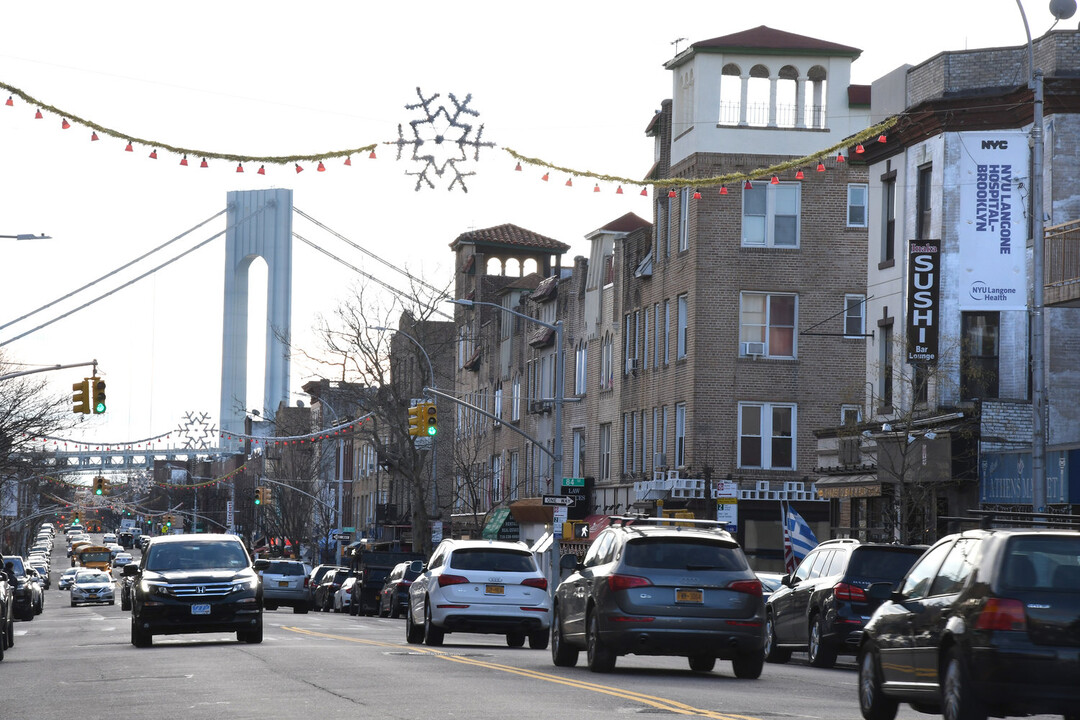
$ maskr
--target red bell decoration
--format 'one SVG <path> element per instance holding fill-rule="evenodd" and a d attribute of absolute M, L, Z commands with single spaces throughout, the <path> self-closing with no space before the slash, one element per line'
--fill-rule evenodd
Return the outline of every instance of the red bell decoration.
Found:
<path fill-rule="evenodd" d="M 188 161 L 185 153 L 180 162 L 181 167 L 182 166 L 188 166 Z"/>
<path fill-rule="evenodd" d="M 133 146 L 131 142 L 129 141 L 126 146 L 125 149 L 126 152 L 133 152 Z"/>
<path fill-rule="evenodd" d="M 258 171 L 257 170 L 257 174 L 264 175 L 265 175 L 265 167 L 264 165 L 260 165 L 260 167 Z"/>
<path fill-rule="evenodd" d="M 819 172 L 824 172 L 826 168 L 825 167 L 823 163 L 819 161 L 819 163 L 817 166 L 816 171 Z"/>
<path fill-rule="evenodd" d="M 856 146 L 855 150 L 856 154 L 861 154 L 865 152 L 863 145 L 861 143 Z"/>
<path fill-rule="evenodd" d="M 238 163 L 236 170 L 237 173 L 243 173 L 244 171 L 243 166 L 242 168 L 242 163 Z"/>
<path fill-rule="evenodd" d="M 568 178 L 565 184 L 565 186 L 570 187 L 572 187 L 572 178 Z"/>
<path fill-rule="evenodd" d="M 200 166 L 202 168 L 208 168 L 208 163 L 207 161 L 204 157 L 201 161 Z"/>
<path fill-rule="evenodd" d="M 522 167 L 520 162 L 519 162 L 516 164 L 515 171 L 520 172 L 522 171 Z"/>
<path fill-rule="evenodd" d="M 886 143 L 887 139 L 885 134 L 881 134 L 880 136 L 879 134 L 878 142 L 881 143 Z"/>
<path fill-rule="evenodd" d="M 91 137 L 91 141 L 98 141 L 99 137 L 96 133 L 96 131 L 93 131 Z"/>
<path fill-rule="evenodd" d="M 157 159 L 158 157 L 156 149 L 157 148 L 153 149 L 149 155 L 150 160 L 151 159 Z"/>
<path fill-rule="evenodd" d="M 295 170 L 297 174 L 298 174 L 303 171 L 303 168 L 298 164 L 295 165 Z"/>
<path fill-rule="evenodd" d="M 621 185 L 617 187 L 616 194 L 624 194 Z"/>
<path fill-rule="evenodd" d="M 42 119 L 43 115 L 40 109 L 38 109 L 35 115 L 35 119 Z"/>
<path fill-rule="evenodd" d="M 594 186 L 594 193 L 598 193 L 601 192 L 599 186 L 597 182 Z"/>
<path fill-rule="evenodd" d="M 719 195 L 727 195 L 728 191 L 726 187 L 722 185 L 719 191 Z"/>
<path fill-rule="evenodd" d="M 640 193 L 641 196 L 646 196 L 648 195 L 647 188 L 645 188 L 643 187 Z"/>
<path fill-rule="evenodd" d="M 745 182 L 744 186 L 744 190 L 749 190 L 753 187 L 751 182 L 748 178 Z"/>
<path fill-rule="evenodd" d="M 317 168 L 317 172 L 325 172 L 326 168 L 321 160 L 318 164 Z"/>
<path fill-rule="evenodd" d="M 376 159 L 376 153 L 374 149 L 372 149 L 369 155 L 369 159 Z"/>
<path fill-rule="evenodd" d="M 351 166 L 351 156 L 347 156 L 343 164 L 347 166 Z"/>
<path fill-rule="evenodd" d="M 836 160 L 837 163 L 841 163 L 845 162 L 845 158 L 842 153 L 838 153 Z"/>
<path fill-rule="evenodd" d="M 795 175 L 795 179 L 800 180 L 804 179 L 805 175 L 801 169 L 799 169 Z"/>
<path fill-rule="evenodd" d="M 65 130 L 70 128 L 71 126 L 69 122 L 68 122 L 65 117 L 62 121 L 62 123 L 61 127 Z"/>
<path fill-rule="evenodd" d="M 770 184 L 775 185 L 779 184 L 780 180 L 779 182 L 778 176 L 774 175 L 772 175 L 770 182 Z"/>
<path fill-rule="evenodd" d="M 668 198 L 675 198 L 677 197 L 677 193 L 674 189 L 670 189 L 668 194 Z"/>
<path fill-rule="evenodd" d="M 10 107 L 14 105 L 12 95 L 11 97 L 10 95 L 5 104 Z"/>
<path fill-rule="evenodd" d="M 547 182 L 549 179 L 549 173 L 545 173 L 542 177 L 541 180 Z"/>
<path fill-rule="evenodd" d="M 701 199 L 701 194 L 699 191 L 695 191 L 692 196 L 693 200 L 697 200 Z"/>

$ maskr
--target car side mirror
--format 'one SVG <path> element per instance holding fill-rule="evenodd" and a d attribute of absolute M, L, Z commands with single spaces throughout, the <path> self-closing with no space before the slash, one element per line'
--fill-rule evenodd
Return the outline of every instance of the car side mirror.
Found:
<path fill-rule="evenodd" d="M 421 561 L 417 560 L 412 562 L 411 562 L 409 567 L 411 571 L 417 573 L 421 573 L 425 570 L 426 564 Z"/>
<path fill-rule="evenodd" d="M 252 565 L 253 569 L 260 572 L 264 571 L 268 568 L 270 564 L 269 560 L 264 558 L 260 558 L 255 560 Z"/>
<path fill-rule="evenodd" d="M 878 582 L 870 585 L 865 593 L 872 599 L 881 602 L 888 600 L 893 600 L 894 593 L 892 587 L 892 583 L 888 582 Z"/>
<path fill-rule="evenodd" d="M 578 559 L 576 555 L 572 554 L 565 554 L 561 556 L 559 563 L 560 570 L 571 572 L 579 570 L 583 568 L 583 564 Z"/>
<path fill-rule="evenodd" d="M 785 574 L 780 580 L 781 585 L 787 587 L 792 587 L 796 584 L 796 580 L 793 574 Z"/>
<path fill-rule="evenodd" d="M 133 564 L 129 564 L 124 566 L 122 574 L 125 576 L 136 576 L 140 574 L 140 569 L 138 565 Z"/>

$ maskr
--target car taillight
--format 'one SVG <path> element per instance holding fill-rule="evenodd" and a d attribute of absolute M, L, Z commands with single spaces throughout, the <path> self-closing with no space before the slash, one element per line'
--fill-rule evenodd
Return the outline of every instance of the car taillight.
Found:
<path fill-rule="evenodd" d="M 834 597 L 838 600 L 853 602 L 866 602 L 867 599 L 864 590 L 858 586 L 843 582 L 839 582 L 833 587 Z"/>
<path fill-rule="evenodd" d="M 465 584 L 469 582 L 467 578 L 463 576 L 447 574 L 439 575 L 438 584 L 441 587 L 458 584 Z"/>
<path fill-rule="evenodd" d="M 624 590 L 637 587 L 651 586 L 653 583 L 646 578 L 635 576 L 614 574 L 607 577 L 608 588 L 612 591 Z"/>
<path fill-rule="evenodd" d="M 548 586 L 547 578 L 539 577 L 541 578 L 528 578 L 522 581 L 522 585 L 533 587 L 546 591 Z"/>
<path fill-rule="evenodd" d="M 411 585 L 411 581 L 405 580 L 401 580 L 403 581 L 399 581 L 399 586 L 406 587 L 410 586 Z"/>
<path fill-rule="evenodd" d="M 310 579 L 309 577 L 305 577 L 304 579 L 303 586 L 305 588 L 309 588 Z"/>
<path fill-rule="evenodd" d="M 1023 603 L 1019 600 L 1004 598 L 988 598 L 979 614 L 975 624 L 976 629 L 986 630 L 1026 631 L 1026 617 Z"/>
<path fill-rule="evenodd" d="M 727 589 L 739 592 L 742 592 L 761 597 L 763 593 L 761 584 L 759 580 L 755 579 L 753 580 L 740 580 L 734 581 L 728 584 Z"/>

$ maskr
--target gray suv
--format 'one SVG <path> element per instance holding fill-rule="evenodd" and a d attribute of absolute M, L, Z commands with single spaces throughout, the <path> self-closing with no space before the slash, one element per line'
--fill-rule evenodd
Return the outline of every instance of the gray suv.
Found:
<path fill-rule="evenodd" d="M 307 613 L 309 608 L 308 587 L 308 569 L 302 562 L 294 560 L 270 560 L 265 568 L 258 574 L 262 575 L 264 606 L 265 610 L 275 610 L 279 606 L 293 607 L 293 613 Z"/>
<path fill-rule="evenodd" d="M 595 539 L 582 562 L 572 555 L 562 557 L 561 568 L 572 571 L 555 592 L 550 645 L 555 666 L 575 666 L 580 650 L 586 650 L 589 670 L 610 673 L 619 654 L 686 656 L 693 671 L 711 672 L 717 658 L 731 660 L 736 678 L 759 678 L 763 667 L 764 609 L 761 586 L 735 539 L 713 521 L 663 520 L 655 518 L 613 517 L 612 524 Z"/>

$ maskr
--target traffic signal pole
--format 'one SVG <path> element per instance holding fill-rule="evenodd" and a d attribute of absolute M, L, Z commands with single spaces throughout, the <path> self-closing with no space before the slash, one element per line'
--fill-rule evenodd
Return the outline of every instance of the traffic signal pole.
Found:
<path fill-rule="evenodd" d="M 97 363 L 96 359 L 89 362 L 53 366 L 22 371 L 0 375 L 0 381 L 37 373 L 46 372 L 50 372 L 58 370 L 81 367 L 92 366 L 96 369 Z"/>

